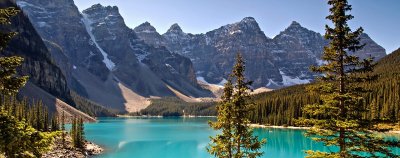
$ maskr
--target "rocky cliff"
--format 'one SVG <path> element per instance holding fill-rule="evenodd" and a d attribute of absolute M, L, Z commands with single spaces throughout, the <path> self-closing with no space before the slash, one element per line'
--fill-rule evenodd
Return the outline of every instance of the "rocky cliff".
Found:
<path fill-rule="evenodd" d="M 196 34 L 184 33 L 178 24 L 174 24 L 167 32 L 160 36 L 149 23 L 145 23 L 137 27 L 135 31 L 139 37 L 147 43 L 158 47 L 163 46 L 167 47 L 170 51 L 183 55 L 190 58 L 198 75 L 204 78 L 206 82 L 213 83 L 222 83 L 229 73 L 236 53 L 241 52 L 247 61 L 247 75 L 249 79 L 254 81 L 253 86 L 256 88 L 261 87 L 278 88 L 286 86 L 311 82 L 318 74 L 309 71 L 310 65 L 318 65 L 324 62 L 320 59 L 322 55 L 323 49 L 329 42 L 323 38 L 320 34 L 301 26 L 298 22 L 294 22 L 282 32 L 272 39 L 265 36 L 255 19 L 251 17 L 247 17 L 239 22 L 226 25 L 203 34 Z M 361 58 L 374 57 L 376 61 L 386 55 L 385 50 L 371 39 L 367 34 L 363 34 L 360 38 L 362 43 L 367 45 L 361 50 L 353 53 Z"/>
<path fill-rule="evenodd" d="M 209 96 L 208 92 L 200 88 L 197 83 L 192 64 L 190 60 L 178 54 L 172 53 L 164 47 L 154 47 L 145 43 L 138 38 L 134 31 L 126 26 L 122 17 L 119 12 L 117 7 L 107 7 L 97 4 L 83 11 L 84 19 L 85 23 L 89 29 L 87 29 L 92 35 L 96 42 L 110 57 L 115 64 L 114 73 L 118 80 L 126 84 L 136 92 L 143 96 L 170 96 L 174 95 L 167 86 L 169 86 L 187 95 L 195 97 Z"/>
<path fill-rule="evenodd" d="M 24 58 L 23 64 L 18 70 L 21 75 L 25 75 L 29 76 L 29 81 L 42 89 L 51 93 L 55 96 L 69 103 L 73 103 L 71 97 L 69 94 L 69 90 L 66 79 L 61 71 L 52 60 L 51 55 L 48 50 L 45 44 L 37 33 L 27 17 L 21 12 L 16 16 L 12 18 L 11 25 L 0 25 L 0 30 L 6 32 L 17 32 L 18 34 L 11 40 L 6 49 L 1 55 L 10 56 L 15 55 L 20 56 Z M 0 6 L 1 8 L 12 7 L 17 7 L 14 3 L 10 1 L 1 1 Z"/>

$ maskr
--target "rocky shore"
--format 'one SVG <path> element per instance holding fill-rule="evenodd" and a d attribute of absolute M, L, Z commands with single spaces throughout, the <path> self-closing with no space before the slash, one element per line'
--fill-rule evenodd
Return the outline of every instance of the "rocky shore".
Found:
<path fill-rule="evenodd" d="M 84 158 L 100 154 L 104 151 L 104 149 L 97 145 L 91 142 L 87 141 L 85 143 L 84 148 L 81 149 L 73 147 L 71 139 L 68 135 L 66 138 L 65 146 L 63 145 L 61 137 L 57 137 L 53 146 L 51 150 L 42 156 L 42 158 Z"/>

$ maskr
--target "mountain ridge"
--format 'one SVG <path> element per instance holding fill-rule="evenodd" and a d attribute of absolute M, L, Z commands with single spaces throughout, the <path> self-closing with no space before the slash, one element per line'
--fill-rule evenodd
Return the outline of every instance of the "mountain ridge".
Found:
<path fill-rule="evenodd" d="M 147 43 L 158 47 L 163 46 L 167 47 L 170 51 L 183 55 L 191 59 L 199 76 L 204 77 L 206 81 L 215 84 L 226 78 L 230 70 L 230 62 L 222 62 L 217 60 L 228 60 L 233 59 L 234 55 L 239 52 L 243 53 L 246 59 L 251 62 L 248 67 L 251 72 L 247 74 L 251 80 L 255 81 L 255 88 L 263 87 L 276 88 L 311 82 L 318 75 L 309 71 L 309 65 L 319 65 L 325 62 L 320 59 L 322 54 L 323 49 L 328 43 L 321 34 L 303 27 L 300 23 L 293 21 L 288 27 L 273 38 L 267 37 L 259 26 L 256 20 L 252 17 L 245 17 L 240 21 L 222 26 L 218 28 L 204 33 L 198 34 L 184 33 L 179 25 L 175 24 L 170 27 L 169 31 L 161 35 L 157 32 L 151 32 L 152 36 L 144 36 L 139 33 L 138 36 Z M 368 43 L 364 49 L 354 53 L 362 59 L 370 55 L 379 59 L 386 55 L 386 51 L 369 37 L 366 33 L 361 36 L 361 43 Z M 258 58 L 263 58 L 263 60 L 256 64 Z M 210 62 L 204 61 L 210 59 L 218 62 Z M 262 73 L 251 73 L 261 71 L 256 68 L 261 68 Z M 272 63 L 262 65 L 263 62 Z M 265 69 L 265 67 L 273 67 L 270 69 Z M 150 37 L 158 37 L 156 39 Z M 152 25 L 148 22 L 147 25 Z"/>

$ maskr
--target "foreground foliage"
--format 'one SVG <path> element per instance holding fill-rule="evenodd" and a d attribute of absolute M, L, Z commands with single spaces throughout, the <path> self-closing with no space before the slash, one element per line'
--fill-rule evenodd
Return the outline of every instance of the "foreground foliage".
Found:
<path fill-rule="evenodd" d="M 250 121 L 248 120 L 247 115 L 251 110 L 250 108 L 252 104 L 249 99 L 250 94 L 249 93 L 251 82 L 246 81 L 244 76 L 245 66 L 242 56 L 238 54 L 236 63 L 228 81 L 224 87 L 224 93 L 220 100 L 222 100 L 217 106 L 217 111 L 218 113 L 216 122 L 210 122 L 211 127 L 216 130 L 221 130 L 222 133 L 210 138 L 212 139 L 207 150 L 209 153 L 217 157 L 239 158 L 246 157 L 254 158 L 263 155 L 263 152 L 259 151 L 261 147 L 267 141 L 264 139 L 259 141 L 257 136 L 252 136 L 252 130 L 249 126 Z"/>
<path fill-rule="evenodd" d="M 7 157 L 40 157 L 45 151 L 49 150 L 51 144 L 56 133 L 42 132 L 38 130 L 47 131 L 49 126 L 48 112 L 39 106 L 29 106 L 26 100 L 21 102 L 16 100 L 14 96 L 20 88 L 24 86 L 28 78 L 27 76 L 17 76 L 17 69 L 23 63 L 23 58 L 15 56 L 9 57 L 0 57 L 0 153 Z M 7 25 L 11 23 L 10 18 L 18 14 L 20 12 L 14 8 L 8 8 L 4 9 L 0 9 L 0 25 Z M 4 33 L 0 31 L 0 52 L 2 53 L 8 43 L 17 33 L 13 32 Z"/>
<path fill-rule="evenodd" d="M 0 152 L 4 153 L 5 157 L 40 157 L 42 154 L 50 149 L 50 145 L 53 143 L 54 137 L 58 133 L 54 132 L 41 132 L 33 128 L 23 121 L 19 121 L 14 117 L 8 115 L 5 111 L 0 111 Z"/>
<path fill-rule="evenodd" d="M 306 136 L 310 137 L 315 141 L 324 143 L 325 146 L 333 146 L 338 147 L 338 151 L 334 150 L 327 152 L 311 151 L 307 151 L 308 157 L 340 157 L 344 158 L 351 157 L 363 157 L 367 156 L 374 157 L 397 157 L 390 149 L 396 147 L 400 147 L 400 143 L 395 140 L 386 140 L 382 137 L 379 137 L 373 132 L 378 130 L 373 126 L 377 121 L 364 117 L 369 108 L 364 103 L 364 99 L 361 94 L 369 91 L 358 83 L 373 81 L 375 77 L 370 75 L 373 69 L 372 59 L 361 59 L 349 53 L 361 49 L 363 45 L 360 45 L 359 38 L 363 30 L 360 28 L 353 32 L 346 23 L 354 17 L 345 13 L 352 9 L 346 0 L 329 0 L 328 4 L 332 6 L 330 9 L 330 15 L 326 17 L 334 24 L 333 28 L 326 26 L 326 31 L 325 38 L 331 41 L 329 46 L 325 47 L 322 59 L 328 63 L 317 67 L 312 67 L 313 71 L 324 74 L 316 85 L 310 87 L 310 92 L 319 94 L 321 101 L 318 103 L 306 105 L 303 109 L 304 116 L 298 120 L 300 125 L 313 126 L 307 131 Z"/>

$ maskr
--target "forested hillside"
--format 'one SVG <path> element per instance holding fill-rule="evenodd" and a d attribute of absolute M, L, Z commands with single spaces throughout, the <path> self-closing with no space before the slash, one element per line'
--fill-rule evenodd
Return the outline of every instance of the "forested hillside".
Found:
<path fill-rule="evenodd" d="M 377 64 L 373 73 L 378 77 L 376 81 L 362 83 L 364 84 L 362 85 L 371 91 L 364 94 L 365 101 L 363 106 L 369 106 L 369 112 L 365 117 L 372 119 L 394 120 L 398 121 L 400 117 L 399 113 L 400 105 L 400 48 L 389 55 L 381 59 Z M 260 94 L 253 96 L 255 105 L 253 113 L 249 116 L 252 122 L 255 123 L 277 125 L 294 125 L 294 120 L 302 115 L 301 109 L 304 105 L 314 103 L 319 101 L 318 95 L 307 92 L 307 87 L 310 85 L 299 85 Z"/>
<path fill-rule="evenodd" d="M 196 116 L 214 116 L 216 115 L 215 104 L 214 102 L 190 103 L 184 101 L 178 98 L 174 97 L 166 97 L 168 98 L 154 99 L 153 98 L 151 105 L 150 105 L 145 109 L 141 110 L 139 114 L 141 115 L 160 116 L 185 116 L 183 115 L 189 116 L 187 115 Z"/>

